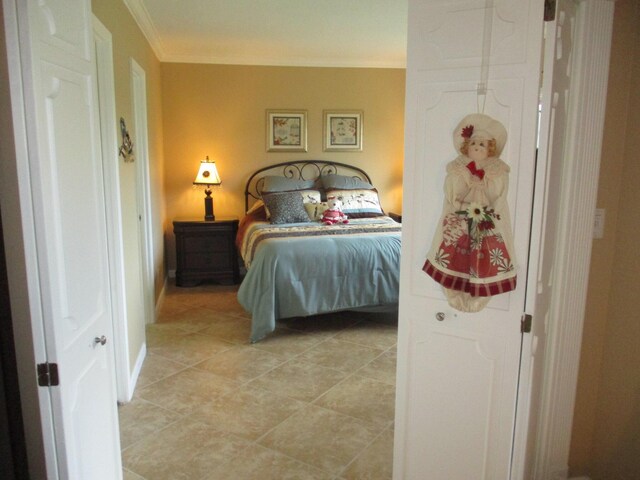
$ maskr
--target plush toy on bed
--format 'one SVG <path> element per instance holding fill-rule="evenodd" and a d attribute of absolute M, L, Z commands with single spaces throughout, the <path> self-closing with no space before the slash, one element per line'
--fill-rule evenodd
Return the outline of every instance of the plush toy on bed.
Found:
<path fill-rule="evenodd" d="M 335 197 L 327 197 L 327 204 L 328 208 L 324 212 L 321 219 L 322 222 L 327 225 L 331 225 L 340 223 L 344 224 L 348 224 L 348 217 L 342 211 L 342 201 Z"/>

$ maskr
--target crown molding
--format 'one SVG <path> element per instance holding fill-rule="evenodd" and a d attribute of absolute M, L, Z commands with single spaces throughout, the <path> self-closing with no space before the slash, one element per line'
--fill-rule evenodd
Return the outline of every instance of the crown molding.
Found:
<path fill-rule="evenodd" d="M 222 55 L 164 55 L 160 61 L 168 63 L 187 63 L 233 65 L 258 66 L 301 67 L 344 68 L 370 68 L 393 69 L 406 69 L 406 59 L 398 61 L 379 61 L 371 59 L 347 60 L 320 58 L 304 58 L 280 56 L 281 57 L 250 57 L 246 56 L 240 57 L 230 55 L 226 56 Z"/>
<path fill-rule="evenodd" d="M 147 40 L 159 61 L 165 61 L 166 55 L 162 43 L 161 38 L 150 16 L 148 11 L 141 0 L 122 0 L 128 9 Z"/>

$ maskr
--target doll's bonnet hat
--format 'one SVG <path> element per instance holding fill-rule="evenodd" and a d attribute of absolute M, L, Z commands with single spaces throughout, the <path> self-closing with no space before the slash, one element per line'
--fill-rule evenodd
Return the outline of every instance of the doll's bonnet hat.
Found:
<path fill-rule="evenodd" d="M 460 154 L 460 149 L 464 141 L 471 138 L 492 139 L 496 140 L 496 156 L 499 157 L 503 150 L 507 140 L 507 132 L 504 126 L 498 121 L 484 114 L 470 114 L 463 118 L 454 131 L 453 136 L 453 142 L 456 149 Z"/>

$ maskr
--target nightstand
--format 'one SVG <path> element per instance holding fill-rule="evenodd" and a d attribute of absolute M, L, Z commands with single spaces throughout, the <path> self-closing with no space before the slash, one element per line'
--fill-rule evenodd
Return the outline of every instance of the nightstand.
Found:
<path fill-rule="evenodd" d="M 178 219 L 173 222 L 176 244 L 176 285 L 183 287 L 194 286 L 203 281 L 214 280 L 223 283 L 232 283 L 237 284 L 240 280 L 238 258 L 235 242 L 238 225 L 238 219 L 222 219 L 211 221 L 184 219 Z"/>
<path fill-rule="evenodd" d="M 402 214 L 395 213 L 393 212 L 389 212 L 388 215 L 390 217 L 395 221 L 399 223 L 402 223 Z"/>

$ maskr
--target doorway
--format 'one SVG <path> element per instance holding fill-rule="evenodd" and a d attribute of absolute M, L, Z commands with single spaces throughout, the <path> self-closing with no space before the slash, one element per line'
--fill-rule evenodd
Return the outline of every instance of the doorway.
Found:
<path fill-rule="evenodd" d="M 115 364 L 118 402 L 127 402 L 132 398 L 135 382 L 130 373 L 130 353 L 128 335 L 127 299 L 125 288 L 125 274 L 120 185 L 119 157 L 117 146 L 118 142 L 116 129 L 115 96 L 112 45 L 112 35 L 94 15 L 93 20 L 93 34 L 96 59 L 97 79 L 102 155 L 103 176 L 105 185 L 105 199 L 109 254 L 111 298 L 113 317 Z"/>
<path fill-rule="evenodd" d="M 140 258 L 144 308 L 144 317 L 146 325 L 155 321 L 155 296 L 153 258 L 152 223 L 149 176 L 149 161 L 147 109 L 146 76 L 144 69 L 131 57 L 130 68 L 132 92 L 132 103 L 136 144 L 134 144 L 136 182 L 135 180 L 137 213 L 139 250 Z"/>

